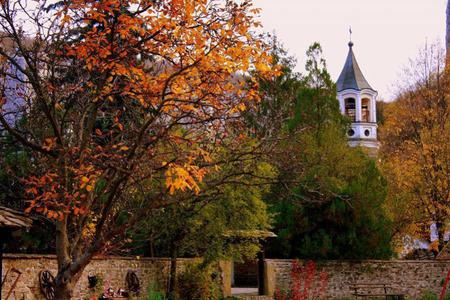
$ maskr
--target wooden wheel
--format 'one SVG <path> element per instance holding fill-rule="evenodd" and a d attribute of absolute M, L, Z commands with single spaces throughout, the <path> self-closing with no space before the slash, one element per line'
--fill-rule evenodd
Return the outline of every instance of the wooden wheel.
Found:
<path fill-rule="evenodd" d="M 48 270 L 44 270 L 39 273 L 39 281 L 40 289 L 43 294 L 47 300 L 53 300 L 55 297 L 55 281 L 54 277 Z"/>
<path fill-rule="evenodd" d="M 126 286 L 129 293 L 136 293 L 138 296 L 140 289 L 140 283 L 138 277 L 134 271 L 128 271 L 125 279 L 126 283 Z"/>

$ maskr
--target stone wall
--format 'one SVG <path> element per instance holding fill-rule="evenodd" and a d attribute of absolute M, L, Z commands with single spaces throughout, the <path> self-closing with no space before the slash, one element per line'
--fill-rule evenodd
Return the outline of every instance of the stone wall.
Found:
<path fill-rule="evenodd" d="M 329 277 L 327 292 L 327 298 L 339 299 L 348 298 L 353 298 L 350 288 L 350 284 L 355 283 L 386 283 L 392 286 L 392 292 L 395 293 L 403 294 L 409 298 L 418 299 L 426 291 L 430 291 L 436 294 L 441 293 L 441 286 L 450 268 L 450 260 L 440 261 L 410 261 L 402 260 L 382 261 L 370 260 L 368 261 L 334 261 L 318 262 L 317 267 L 318 271 L 325 271 Z M 277 288 L 282 289 L 288 285 L 292 263 L 290 260 L 266 260 L 266 290 L 267 294 L 272 295 Z"/>
<path fill-rule="evenodd" d="M 317 263 L 318 270 L 327 272 L 329 276 L 329 281 L 326 298 L 335 299 L 352 298 L 350 287 L 351 283 L 387 283 L 393 286 L 392 292 L 406 295 L 408 298 L 417 299 L 426 291 L 431 291 L 436 294 L 440 293 L 442 283 L 450 267 L 450 260 L 432 261 L 407 261 L 394 260 L 390 261 L 329 261 Z M 95 258 L 87 267 L 82 275 L 76 288 L 75 299 L 89 299 L 98 293 L 89 290 L 87 277 L 89 273 L 99 275 L 107 286 L 112 286 L 115 290 L 125 286 L 125 276 L 128 270 L 132 270 L 136 272 L 141 282 L 141 286 L 143 290 L 151 283 L 157 283 L 163 290 L 166 286 L 168 278 L 170 260 L 164 259 L 110 257 L 106 258 Z M 8 254 L 4 256 L 3 267 L 4 274 L 13 267 L 23 273 L 10 299 L 39 300 L 44 299 L 39 290 L 38 273 L 43 270 L 48 270 L 56 275 L 56 261 L 53 255 L 28 255 Z M 266 259 L 265 264 L 265 286 L 267 295 L 272 295 L 277 288 L 282 289 L 288 285 L 292 262 L 291 260 L 278 260 Z M 232 264 L 228 262 L 221 262 L 220 271 L 222 282 L 222 288 L 224 295 L 231 295 L 231 274 Z M 2 298 L 4 299 L 16 276 L 10 273 L 2 290 Z M 178 259 L 179 271 L 187 264 L 195 260 L 189 259 Z"/>
<path fill-rule="evenodd" d="M 79 281 L 75 290 L 75 299 L 91 299 L 93 295 L 98 295 L 99 291 L 93 291 L 88 288 L 88 274 L 94 274 L 102 278 L 104 286 L 111 286 L 116 290 L 120 288 L 125 288 L 125 276 L 129 269 L 135 271 L 139 278 L 141 285 L 141 289 L 145 290 L 150 284 L 157 283 L 160 288 L 164 289 L 167 285 L 170 263 L 169 259 L 161 258 L 139 258 L 110 257 L 106 258 L 94 258 L 84 271 Z M 44 298 L 40 292 L 38 275 L 41 270 L 49 270 L 54 275 L 56 275 L 56 263 L 55 256 L 51 255 L 31 255 L 5 254 L 3 262 L 3 277 L 9 269 L 14 268 L 22 272 L 20 279 L 17 284 L 14 292 L 9 299 L 40 300 Z M 5 298 L 17 275 L 10 273 L 2 290 L 2 300 Z M 226 263 L 222 263 L 220 268 L 226 270 L 221 273 L 225 285 L 231 285 L 229 273 L 227 270 L 232 266 Z M 177 265 L 181 271 L 187 263 L 195 261 L 192 259 L 178 259 Z M 225 288 L 224 293 L 231 292 Z"/>

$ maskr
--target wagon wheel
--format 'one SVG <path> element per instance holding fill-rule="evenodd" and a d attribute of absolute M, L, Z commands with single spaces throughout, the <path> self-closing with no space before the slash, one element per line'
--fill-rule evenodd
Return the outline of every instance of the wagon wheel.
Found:
<path fill-rule="evenodd" d="M 45 271 L 41 271 L 39 274 L 39 281 L 40 289 L 43 294 L 47 300 L 53 300 L 55 297 L 55 284 L 53 275 L 48 271 L 46 269 Z"/>
<path fill-rule="evenodd" d="M 132 292 L 138 294 L 139 294 L 140 289 L 140 285 L 138 277 L 134 271 L 128 271 L 125 279 L 128 292 Z"/>

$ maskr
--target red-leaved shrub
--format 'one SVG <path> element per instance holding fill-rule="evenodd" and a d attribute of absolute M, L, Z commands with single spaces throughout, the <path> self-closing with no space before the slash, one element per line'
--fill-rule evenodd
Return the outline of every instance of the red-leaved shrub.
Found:
<path fill-rule="evenodd" d="M 317 272 L 316 264 L 312 261 L 308 261 L 305 265 L 301 265 L 298 260 L 294 260 L 291 269 L 289 286 L 284 290 L 277 289 L 275 293 L 275 300 L 320 300 L 325 299 L 325 295 L 328 282 L 328 274 L 325 272 Z"/>

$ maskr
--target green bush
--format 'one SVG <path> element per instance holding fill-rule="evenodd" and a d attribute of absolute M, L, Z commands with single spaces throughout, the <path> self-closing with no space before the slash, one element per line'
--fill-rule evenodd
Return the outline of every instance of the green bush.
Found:
<path fill-rule="evenodd" d="M 199 300 L 219 300 L 221 295 L 220 291 L 219 282 L 220 281 L 219 276 L 216 271 L 212 271 L 212 268 L 204 268 L 199 265 L 195 265 L 189 264 L 186 268 L 178 277 L 177 291 L 178 295 L 178 299 L 183 300 L 190 300 L 194 299 Z"/>
<path fill-rule="evenodd" d="M 429 291 L 425 291 L 422 295 L 420 299 L 423 300 L 437 300 L 438 298 L 433 292 Z"/>
<path fill-rule="evenodd" d="M 424 291 L 420 299 L 421 300 L 438 300 L 439 298 L 439 294 L 437 295 L 430 291 Z M 448 294 L 444 297 L 444 300 L 450 300 L 450 294 L 446 293 Z"/>
<path fill-rule="evenodd" d="M 157 284 L 155 283 L 151 283 L 147 288 L 145 297 L 142 299 L 147 300 L 167 300 L 167 298 L 165 295 L 165 293 L 160 291 Z"/>

